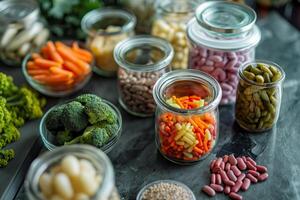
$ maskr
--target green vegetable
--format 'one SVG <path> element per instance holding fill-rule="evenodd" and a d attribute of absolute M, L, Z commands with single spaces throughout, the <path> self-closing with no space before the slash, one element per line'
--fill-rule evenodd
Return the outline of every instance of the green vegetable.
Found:
<path fill-rule="evenodd" d="M 15 155 L 15 153 L 13 149 L 10 149 L 6 150 L 0 150 L 0 167 L 4 167 L 8 165 L 9 160 L 13 159 Z"/>
<path fill-rule="evenodd" d="M 85 94 L 81 95 L 75 98 L 75 102 L 76 101 L 80 103 L 84 106 L 85 106 L 89 103 L 92 103 L 96 102 L 98 103 L 102 102 L 102 99 L 96 95 L 92 94 Z"/>
<path fill-rule="evenodd" d="M 45 122 L 46 126 L 46 128 L 50 131 L 51 131 L 55 136 L 57 131 L 65 129 L 62 123 L 61 117 L 63 112 L 63 110 L 65 106 L 63 105 L 60 106 L 54 109 L 48 114 Z"/>
<path fill-rule="evenodd" d="M 5 97 L 13 95 L 17 90 L 18 88 L 14 85 L 13 80 L 13 78 L 12 77 L 0 72 L 0 96 Z"/>
<path fill-rule="evenodd" d="M 67 142 L 71 141 L 74 137 L 70 131 L 66 130 L 64 131 L 58 131 L 56 137 L 56 141 L 59 145 L 63 145 Z"/>
<path fill-rule="evenodd" d="M 94 124 L 102 121 L 106 121 L 109 123 L 116 123 L 117 121 L 117 117 L 115 112 L 110 106 L 103 102 L 88 102 L 85 106 L 85 111 L 89 118 L 90 119 L 88 119 L 91 124 Z"/>
<path fill-rule="evenodd" d="M 20 133 L 18 129 L 11 123 L 10 123 L 3 128 L 2 133 L 0 133 L 0 150 L 8 144 L 12 143 L 16 141 L 20 138 Z"/>
<path fill-rule="evenodd" d="M 117 123 L 111 124 L 106 123 L 108 122 L 101 122 L 95 125 L 97 126 L 97 127 L 105 129 L 109 136 L 111 137 L 115 136 L 118 130 L 119 126 Z"/>
<path fill-rule="evenodd" d="M 88 118 L 85 112 L 84 106 L 78 102 L 74 101 L 67 103 L 64 108 L 62 113 L 61 120 L 65 128 L 65 130 L 67 130 L 75 132 L 79 132 L 85 129 L 88 125 Z"/>

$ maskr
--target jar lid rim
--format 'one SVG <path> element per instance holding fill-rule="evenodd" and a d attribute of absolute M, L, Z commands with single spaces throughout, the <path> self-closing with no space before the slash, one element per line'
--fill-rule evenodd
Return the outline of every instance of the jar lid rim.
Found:
<path fill-rule="evenodd" d="M 170 0 L 168 1 L 162 1 L 160 2 L 158 7 L 161 12 L 171 14 L 181 14 L 194 13 L 195 9 L 195 8 L 197 5 L 197 4 L 196 0 L 184 1 L 178 1 Z M 181 9 L 183 9 L 182 5 L 186 5 L 184 10 Z M 169 9 L 170 6 L 172 6 L 172 9 Z M 177 8 L 182 10 L 175 10 L 178 9 Z M 176 9 L 174 9 L 175 7 Z"/>

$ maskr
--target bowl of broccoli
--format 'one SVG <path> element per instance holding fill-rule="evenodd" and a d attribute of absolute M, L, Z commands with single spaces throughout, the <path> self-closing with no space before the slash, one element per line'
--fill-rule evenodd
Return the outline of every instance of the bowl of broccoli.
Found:
<path fill-rule="evenodd" d="M 52 150 L 59 146 L 77 144 L 88 144 L 96 147 L 107 153 L 114 147 L 121 135 L 122 123 L 122 118 L 118 109 L 111 103 L 93 94 L 84 94 L 62 104 L 56 105 L 54 106 L 45 113 L 40 123 L 40 135 L 45 146 L 48 150 Z"/>

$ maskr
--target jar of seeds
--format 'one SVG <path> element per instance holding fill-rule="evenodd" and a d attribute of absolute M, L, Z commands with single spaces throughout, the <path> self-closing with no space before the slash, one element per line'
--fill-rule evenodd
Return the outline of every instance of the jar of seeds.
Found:
<path fill-rule="evenodd" d="M 272 128 L 276 123 L 278 119 L 280 109 L 282 92 L 282 83 L 285 78 L 285 73 L 281 67 L 273 62 L 256 60 L 255 62 L 249 62 L 243 65 L 239 70 L 239 77 L 240 79 L 237 90 L 237 94 L 235 114 L 236 119 L 239 125 L 243 128 L 249 131 L 255 132 L 259 132 L 267 130 Z"/>

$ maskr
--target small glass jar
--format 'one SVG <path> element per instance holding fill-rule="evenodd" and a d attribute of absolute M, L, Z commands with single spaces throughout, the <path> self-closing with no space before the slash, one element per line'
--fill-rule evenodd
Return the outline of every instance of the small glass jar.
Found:
<path fill-rule="evenodd" d="M 151 36 L 135 36 L 121 42 L 116 47 L 114 53 L 114 57 L 119 66 L 118 77 L 119 101 L 123 108 L 131 114 L 143 117 L 154 115 L 156 105 L 153 98 L 153 87 L 157 80 L 164 74 L 170 70 L 170 64 L 174 54 L 172 46 L 166 40 Z"/>
<path fill-rule="evenodd" d="M 29 53 L 38 50 L 47 40 L 49 36 L 49 31 L 44 24 L 40 18 L 40 13 L 38 5 L 35 1 L 28 0 L 28 1 L 9 0 L 5 0 L 0 2 L 0 25 L 0 58 L 2 62 L 10 66 L 21 66 L 22 59 Z"/>
<path fill-rule="evenodd" d="M 189 51 L 187 38 L 186 35 L 186 26 L 187 22 L 191 19 L 194 14 L 194 9 L 196 8 L 197 2 L 196 0 L 188 0 L 184 1 L 180 0 L 168 0 L 160 2 L 158 11 L 157 16 L 153 23 L 152 32 L 151 34 L 165 39 L 169 41 L 172 45 L 174 49 L 175 54 L 171 65 L 173 69 L 186 69 L 188 66 L 188 55 Z"/>
<path fill-rule="evenodd" d="M 95 61 L 95 65 L 94 70 L 97 74 L 105 76 L 115 76 L 117 71 L 118 67 L 113 57 L 113 51 L 117 43 L 133 35 L 136 22 L 136 18 L 128 12 L 123 10 L 117 9 L 103 8 L 105 9 L 99 9 L 93 10 L 87 13 L 83 18 L 81 24 L 82 29 L 88 36 L 86 43 L 87 43 L 87 48 L 93 53 Z"/>
<path fill-rule="evenodd" d="M 211 152 L 215 145 L 218 137 L 219 125 L 218 110 L 218 106 L 220 102 L 222 93 L 221 88 L 217 81 L 209 75 L 198 70 L 175 70 L 177 71 L 170 72 L 161 77 L 156 83 L 154 87 L 154 98 L 157 105 L 156 114 L 156 141 L 157 147 L 163 156 L 167 159 L 178 164 L 191 164 L 203 159 Z M 174 97 L 179 98 L 188 96 L 195 97 L 200 97 L 204 102 L 202 107 L 191 109 L 183 109 L 170 105 L 169 99 Z"/>
<path fill-rule="evenodd" d="M 285 73 L 281 67 L 275 63 L 269 61 L 259 60 L 254 61 L 246 63 L 239 68 L 239 77 L 240 79 L 237 90 L 237 95 L 235 113 L 235 117 L 239 125 L 246 130 L 252 132 L 260 132 L 268 130 L 272 128 L 277 122 L 280 110 L 282 93 L 282 83 L 285 78 Z M 273 70 L 271 72 L 275 77 L 276 72 L 281 75 L 276 81 L 270 82 L 258 83 L 253 80 L 249 79 L 249 77 L 245 76 L 245 69 L 246 71 L 250 68 L 259 66 L 260 65 L 264 65 L 273 66 Z M 254 79 L 258 76 L 253 73 L 255 78 Z M 265 79 L 265 73 L 262 77 Z"/>
<path fill-rule="evenodd" d="M 43 154 L 33 161 L 31 165 L 25 180 L 25 188 L 27 196 L 30 200 L 40 200 L 45 199 L 42 194 L 39 185 L 40 178 L 42 174 L 46 172 L 50 172 L 51 168 L 60 162 L 64 157 L 68 155 L 72 155 L 80 159 L 84 159 L 90 162 L 96 170 L 96 174 L 103 178 L 96 193 L 90 200 L 120 200 L 118 192 L 115 186 L 115 180 L 114 174 L 113 167 L 108 157 L 100 150 L 94 147 L 87 145 L 72 145 L 70 146 L 66 146 L 60 147 L 52 151 L 47 152 Z"/>
<path fill-rule="evenodd" d="M 190 47 L 189 60 L 189 67 L 192 69 L 197 69 L 210 74 L 219 81 L 222 89 L 222 97 L 221 104 L 231 104 L 235 102 L 236 96 L 236 89 L 238 81 L 238 75 L 237 77 L 238 68 L 245 62 L 254 60 L 255 56 L 255 48 L 258 44 L 261 38 L 261 34 L 258 28 L 255 24 L 256 18 L 256 12 L 246 5 L 231 2 L 221 1 L 209 1 L 202 4 L 197 8 L 195 17 L 188 23 L 187 33 L 189 40 Z"/>

